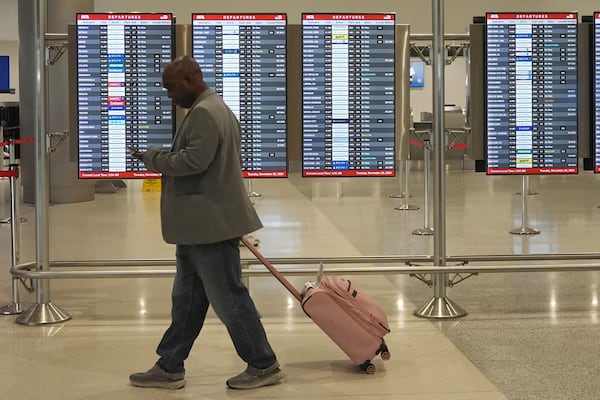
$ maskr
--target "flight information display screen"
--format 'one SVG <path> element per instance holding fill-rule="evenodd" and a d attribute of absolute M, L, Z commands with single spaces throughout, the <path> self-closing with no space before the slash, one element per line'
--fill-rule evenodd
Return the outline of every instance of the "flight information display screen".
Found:
<path fill-rule="evenodd" d="M 595 153 L 594 162 L 594 170 L 596 173 L 600 173 L 600 12 L 594 12 L 594 24 L 593 57 L 593 71 L 594 87 L 593 91 L 594 99 L 594 155 Z"/>
<path fill-rule="evenodd" d="M 487 174 L 574 174 L 578 172 L 577 128 L 577 13 L 487 13 L 486 46 L 486 80 Z"/>
<path fill-rule="evenodd" d="M 173 58 L 173 15 L 168 13 L 153 14 L 133 13 L 96 13 L 92 14 L 77 14 L 77 67 L 79 178 L 155 178 L 161 175 L 146 170 L 142 161 L 132 157 L 126 146 L 131 145 L 143 152 L 151 146 L 168 150 L 171 146 L 174 124 L 172 103 L 162 85 L 162 71 Z"/>
<path fill-rule="evenodd" d="M 302 171 L 304 177 L 329 176 L 394 176 L 395 160 L 395 14 L 316 14 L 302 13 L 302 72 L 303 76 L 302 105 Z"/>
<path fill-rule="evenodd" d="M 287 177 L 287 130 L 286 49 L 287 21 L 286 14 L 192 14 L 192 38 L 193 56 L 201 66 L 206 83 L 224 98 L 225 102 L 239 119 L 242 132 L 241 147 L 243 176 L 249 178 Z"/>

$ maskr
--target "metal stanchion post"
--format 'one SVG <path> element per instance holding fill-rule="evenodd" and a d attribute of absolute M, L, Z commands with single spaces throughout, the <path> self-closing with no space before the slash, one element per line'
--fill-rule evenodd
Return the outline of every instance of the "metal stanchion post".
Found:
<path fill-rule="evenodd" d="M 246 288 L 250 289 L 250 280 L 248 274 L 244 275 L 244 273 L 242 272 L 241 282 L 246 286 Z M 246 271 L 250 269 L 250 265 L 247 263 L 242 263 L 241 266 L 241 270 L 244 271 Z M 244 247 L 243 243 L 240 241 L 239 247 Z"/>
<path fill-rule="evenodd" d="M 434 198 L 434 218 L 436 225 L 434 239 L 434 263 L 441 268 L 446 267 L 446 241 L 445 206 L 445 172 L 444 105 L 445 92 L 444 79 L 445 56 L 444 47 L 444 17 L 443 0 L 432 0 L 433 20 L 433 68 L 434 72 L 433 83 L 433 100 L 434 122 L 433 136 L 435 155 Z M 433 297 L 423 306 L 414 312 L 416 316 L 428 318 L 456 318 L 466 315 L 466 311 L 448 297 L 446 291 L 450 283 L 449 274 L 436 274 L 432 277 Z"/>
<path fill-rule="evenodd" d="M 249 178 L 247 179 L 248 183 L 248 195 L 250 198 L 255 197 L 261 197 L 262 195 L 253 191 L 252 188 L 252 179 Z M 255 246 L 258 246 L 260 243 L 260 239 L 259 239 L 252 233 L 251 233 L 247 235 L 248 240 Z M 251 202 L 253 206 L 256 203 L 252 202 Z M 244 246 L 243 245 L 240 241 L 240 246 Z"/>
<path fill-rule="evenodd" d="M 6 121 L 2 121 L 0 128 L 0 138 L 5 137 L 8 139 L 12 138 L 13 141 L 8 140 L 9 147 L 9 170 L 14 171 L 17 175 L 17 180 L 19 174 L 17 161 L 16 160 L 16 144 L 19 142 L 23 142 L 23 140 L 16 140 L 16 135 L 12 129 L 10 134 L 3 133 L 10 129 L 5 128 Z M 13 183 L 11 178 L 10 188 L 12 196 L 16 196 L 17 201 L 16 205 L 20 207 L 21 196 L 20 185 L 18 184 L 18 180 L 14 183 L 16 187 L 13 189 Z M 0 220 L 0 224 L 11 224 L 13 219 L 17 215 L 21 223 L 29 221 L 25 218 L 20 216 L 20 212 L 16 214 L 12 213 L 12 207 L 11 209 L 12 215 L 9 216 Z M 12 197 L 11 198 L 11 206 L 12 204 Z"/>
<path fill-rule="evenodd" d="M 4 147 L 6 142 L 4 140 L 4 129 L 7 123 L 4 119 L 0 123 L 0 144 L 0 157 L 0 162 L 4 163 L 3 162 L 5 156 Z M 9 216 L 0 220 L 0 224 L 7 224 L 11 223 L 13 217 Z M 9 156 L 10 158 L 10 154 L 9 152 Z"/>
<path fill-rule="evenodd" d="M 530 186 L 530 184 L 529 175 L 528 178 L 526 181 L 526 191 L 527 195 L 537 195 L 540 193 L 533 191 L 531 191 Z M 523 193 L 521 192 L 516 192 L 517 195 L 521 195 Z"/>
<path fill-rule="evenodd" d="M 417 210 L 420 208 L 417 206 L 408 204 L 408 199 L 410 198 L 409 189 L 409 173 L 410 169 L 409 160 L 403 160 L 402 162 L 404 166 L 403 168 L 404 176 L 404 190 L 403 192 L 404 204 L 393 209 L 397 210 Z"/>
<path fill-rule="evenodd" d="M 7 121 L 3 119 L 0 122 L 0 143 L 4 142 L 4 129 L 7 125 Z M 0 145 L 0 160 L 3 160 L 5 156 L 4 153 L 4 149 L 3 145 Z M 0 109 L 3 109 L 5 107 L 0 107 Z"/>
<path fill-rule="evenodd" d="M 248 180 L 248 196 L 251 197 L 260 197 L 263 196 L 259 193 L 253 191 L 252 186 L 252 180 L 250 177 Z"/>
<path fill-rule="evenodd" d="M 11 210 L 11 265 L 13 269 L 20 261 L 20 206 L 19 176 L 18 165 L 16 161 L 16 154 L 15 139 L 14 137 L 9 140 L 9 171 L 12 171 L 14 174 L 10 176 L 10 188 Z M 0 305 L 0 314 L 7 315 L 20 314 L 23 310 L 19 294 L 19 279 L 12 277 L 12 302 Z"/>
<path fill-rule="evenodd" d="M 534 228 L 528 227 L 528 219 L 527 198 L 529 179 L 529 175 L 522 175 L 522 189 L 521 193 L 522 199 L 522 224 L 520 228 L 516 228 L 510 231 L 511 234 L 524 235 L 530 235 L 539 234 L 540 230 Z"/>
<path fill-rule="evenodd" d="M 35 93 L 32 97 L 33 121 L 33 131 L 35 138 L 35 202 L 36 224 L 35 243 L 37 272 L 48 272 L 50 267 L 49 252 L 49 221 L 48 217 L 49 197 L 49 139 L 46 132 L 47 101 L 45 56 L 45 38 L 48 4 L 47 0 L 21 0 L 19 4 L 19 33 L 21 49 L 30 50 L 34 56 L 33 63 L 34 78 L 32 84 Z M 35 325 L 57 323 L 71 319 L 70 315 L 50 300 L 50 282 L 46 279 L 39 279 L 35 281 L 36 297 L 36 302 L 15 319 L 17 323 L 28 325 Z M 30 21 L 27 25 L 23 27 L 23 21 Z"/>
<path fill-rule="evenodd" d="M 431 148 L 429 139 L 425 139 L 423 151 L 424 151 L 424 227 L 417 229 L 412 232 L 413 235 L 434 235 L 434 228 L 430 226 L 429 215 L 429 186 L 430 164 L 430 154 Z"/>
<path fill-rule="evenodd" d="M 404 171 L 406 168 L 406 160 L 397 160 L 401 162 L 399 162 L 398 181 L 399 179 L 399 189 L 402 190 L 398 193 L 388 195 L 391 198 L 404 198 L 406 194 L 406 193 L 402 191 L 403 185 L 403 179 Z"/>

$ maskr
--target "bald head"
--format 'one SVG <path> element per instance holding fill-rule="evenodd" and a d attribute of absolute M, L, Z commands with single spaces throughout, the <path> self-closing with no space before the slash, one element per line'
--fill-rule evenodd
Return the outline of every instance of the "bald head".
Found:
<path fill-rule="evenodd" d="M 163 72 L 162 79 L 164 88 L 167 89 L 168 97 L 173 99 L 176 105 L 185 108 L 190 108 L 201 93 L 209 87 L 206 84 L 203 80 L 203 75 L 200 67 L 194 59 L 188 56 L 180 56 L 167 65 Z"/>
<path fill-rule="evenodd" d="M 199 65 L 192 57 L 188 56 L 180 56 L 173 60 L 172 62 L 168 64 L 164 71 L 164 74 L 171 73 L 179 75 L 189 75 L 200 74 L 200 77 L 202 77 L 202 73 Z"/>

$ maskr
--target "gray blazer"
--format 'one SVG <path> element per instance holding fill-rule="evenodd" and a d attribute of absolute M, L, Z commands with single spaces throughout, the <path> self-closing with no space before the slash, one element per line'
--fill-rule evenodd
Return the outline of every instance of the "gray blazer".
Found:
<path fill-rule="evenodd" d="M 169 243 L 185 245 L 213 243 L 239 237 L 261 228 L 262 224 L 247 194 L 241 171 L 241 132 L 238 120 L 219 95 L 210 88 L 202 93 L 191 107 L 174 138 L 171 150 L 166 151 L 151 147 L 143 157 L 143 162 L 150 171 L 162 173 L 161 210 L 161 220 L 163 239 Z"/>

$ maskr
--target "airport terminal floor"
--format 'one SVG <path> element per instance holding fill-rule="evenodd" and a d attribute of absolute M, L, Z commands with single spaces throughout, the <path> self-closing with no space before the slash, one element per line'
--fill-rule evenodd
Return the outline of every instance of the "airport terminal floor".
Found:
<path fill-rule="evenodd" d="M 186 365 L 186 387 L 178 391 L 130 387 L 128 375 L 149 368 L 156 361 L 155 348 L 169 322 L 171 278 L 69 279 L 51 281 L 51 300 L 72 315 L 72 320 L 55 325 L 25 326 L 15 323 L 16 316 L 0 316 L 0 398 L 14 400 L 53 399 L 119 400 L 186 399 L 380 399 L 399 400 L 600 399 L 600 307 L 599 302 L 600 272 L 557 272 L 545 273 L 478 274 L 449 289 L 448 295 L 469 313 L 463 318 L 442 321 L 417 318 L 412 313 L 432 297 L 432 289 L 409 275 L 363 275 L 352 277 L 388 312 L 392 333 L 385 337 L 392 354 L 391 361 L 375 360 L 377 371 L 373 376 L 360 373 L 341 351 L 304 315 L 299 306 L 273 277 L 252 277 L 249 285 L 267 332 L 288 378 L 284 384 L 248 391 L 226 389 L 225 380 L 244 369 L 220 321 L 211 313 Z M 421 207 L 415 211 L 394 210 L 405 201 L 388 197 L 400 190 L 398 178 L 302 178 L 294 172 L 289 179 L 252 180 L 252 189 L 262 195 L 253 202 L 266 227 L 255 233 L 261 251 L 268 257 L 305 257 L 433 254 L 433 237 L 412 235 L 413 230 L 424 227 L 422 170 L 412 171 L 410 203 Z M 521 177 L 492 176 L 451 167 L 447 172 L 446 218 L 448 255 L 543 254 L 597 252 L 600 215 L 599 177 L 585 171 L 576 176 L 532 177 L 528 199 L 529 225 L 542 231 L 538 236 L 509 235 L 509 230 L 521 226 Z M 97 194 L 93 202 L 50 205 L 50 260 L 84 260 L 118 258 L 174 258 L 174 248 L 161 240 L 159 221 L 159 192 L 142 192 L 141 181 L 127 181 L 128 186 L 113 194 Z M 0 225 L 0 302 L 11 301 L 10 258 L 10 225 Z M 34 209 L 24 205 L 22 261 L 33 261 Z M 8 180 L 0 180 L 0 218 L 9 214 Z M 22 289 L 23 300 L 29 304 L 35 297 Z M 307 277 L 290 277 L 300 287 Z M 241 257 L 251 258 L 245 248 Z"/>

